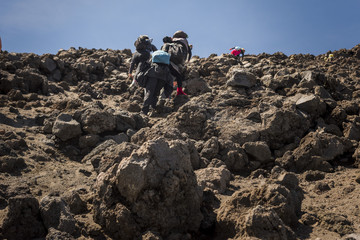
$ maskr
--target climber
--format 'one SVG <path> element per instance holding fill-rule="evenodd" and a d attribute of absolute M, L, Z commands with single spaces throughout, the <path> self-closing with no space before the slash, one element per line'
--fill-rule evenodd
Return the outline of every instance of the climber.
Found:
<path fill-rule="evenodd" d="M 237 47 L 233 47 L 228 50 L 231 50 L 231 54 L 235 56 L 239 56 L 241 53 L 241 59 L 242 61 L 244 57 L 245 49 L 243 48 L 238 47 L 240 46 L 235 46 Z"/>
<path fill-rule="evenodd" d="M 2 50 L 2 45 L 1 36 L 0 39 L 0 53 Z"/>
<path fill-rule="evenodd" d="M 150 63 L 149 62 L 151 56 L 150 52 L 158 50 L 157 49 L 152 43 L 152 39 L 151 39 L 146 35 L 142 35 L 137 38 L 137 39 L 134 44 L 136 48 L 136 50 L 132 57 L 129 70 L 128 73 L 129 77 L 133 80 L 130 86 L 130 88 L 134 86 L 136 83 L 136 77 L 138 73 L 145 71 L 150 67 Z M 132 75 L 132 71 L 136 68 L 135 76 Z"/>
<path fill-rule="evenodd" d="M 333 60 L 334 56 L 332 52 L 333 51 L 329 51 L 326 53 L 326 57 L 325 55 L 324 59 L 326 62 L 331 61 Z"/>
<path fill-rule="evenodd" d="M 177 84 L 177 95 L 188 95 L 183 92 L 182 85 L 185 78 L 185 63 L 191 59 L 192 53 L 192 48 L 187 41 L 188 35 L 184 32 L 180 30 L 174 33 L 172 38 L 167 36 L 163 40 L 164 44 L 160 49 L 167 52 L 171 55 L 170 62 L 170 70 L 171 74 L 175 77 Z M 166 98 L 170 97 L 172 89 L 169 88 L 164 91 Z"/>
<path fill-rule="evenodd" d="M 149 69 L 146 73 L 147 80 L 145 88 L 146 89 L 145 93 L 143 106 L 142 109 L 142 113 L 146 115 L 149 113 L 151 106 L 154 112 L 150 114 L 157 112 L 157 108 L 156 104 L 161 90 L 164 86 L 169 84 L 170 78 L 170 71 L 169 67 L 170 61 L 170 54 L 161 50 L 157 50 L 152 55 L 152 60 L 151 65 Z"/>

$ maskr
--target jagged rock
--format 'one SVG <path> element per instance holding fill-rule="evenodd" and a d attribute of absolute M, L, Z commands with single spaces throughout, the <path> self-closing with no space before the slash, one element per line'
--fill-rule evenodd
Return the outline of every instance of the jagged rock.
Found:
<path fill-rule="evenodd" d="M 283 222 L 276 212 L 272 209 L 267 209 L 259 205 L 254 208 L 245 216 L 245 220 L 244 227 L 245 229 L 243 235 L 245 237 L 256 237 L 262 239 L 277 239 L 281 240 L 296 239 L 294 231 L 283 223 Z"/>
<path fill-rule="evenodd" d="M 348 139 L 358 141 L 360 140 L 360 124 L 354 123 L 345 123 L 343 124 L 344 130 L 344 136 Z"/>
<path fill-rule="evenodd" d="M 228 72 L 227 78 L 229 79 L 226 83 L 227 86 L 240 87 L 250 88 L 256 85 L 257 81 L 256 76 L 250 72 L 240 69 L 238 69 L 234 68 L 233 70 Z"/>
<path fill-rule="evenodd" d="M 87 210 L 87 205 L 85 201 L 81 198 L 77 190 L 72 190 L 74 191 L 70 191 L 64 194 L 63 198 L 65 202 L 66 202 L 70 209 L 70 212 L 76 215 L 76 214 L 80 214 L 86 212 Z"/>
<path fill-rule="evenodd" d="M 334 52 L 335 58 L 330 62 L 323 62 L 324 55 L 296 54 L 289 57 L 282 53 L 253 55 L 246 55 L 242 64 L 231 54 L 212 55 L 207 58 L 193 57 L 186 67 L 184 86 L 187 96 L 176 96 L 175 91 L 157 116 L 146 117 L 140 113 L 144 89 L 129 89 L 128 69 L 132 54 L 131 50 L 74 49 L 62 50 L 56 55 L 46 54 L 42 55 L 1 52 L 0 60 L 0 215 L 4 216 L 0 223 L 5 221 L 10 199 L 22 194 L 34 194 L 40 199 L 57 187 L 69 208 L 65 214 L 75 213 L 74 234 L 50 227 L 46 239 L 74 238 L 155 239 L 183 240 L 188 239 L 261 239 L 266 238 L 283 239 L 317 237 L 325 231 L 335 236 L 358 231 L 356 205 L 347 206 L 356 195 L 356 187 L 360 181 L 355 168 L 360 165 L 359 140 L 360 80 L 359 61 L 360 45 L 349 50 L 343 49 Z M 64 142 L 53 133 L 55 118 L 62 114 L 68 114 L 79 123 L 81 131 Z M 12 239 L 8 233 L 22 224 L 21 219 L 6 230 L 0 228 L 0 238 Z M 306 197 L 300 213 L 302 194 L 297 176 L 281 168 L 299 173 Z M 293 228 L 313 230 L 309 236 L 294 236 Z M 178 167 L 167 167 L 180 159 L 187 163 Z M 63 210 L 54 210 L 54 219 L 58 219 Z M 203 196 L 194 189 L 204 187 Z M 96 184 L 90 188 L 96 174 L 98 174 Z M 341 198 L 339 194 L 346 194 L 350 200 Z M 335 213 L 340 208 L 343 215 Z M 24 238 L 16 233 L 14 238 Z M 30 238 L 45 238 L 41 235 Z"/>
<path fill-rule="evenodd" d="M 316 114 L 320 115 L 324 113 L 326 110 L 326 106 L 324 102 L 321 102 L 319 98 L 314 95 L 303 95 L 297 100 L 296 105 L 297 108 L 310 114 Z"/>
<path fill-rule="evenodd" d="M 100 136 L 95 134 L 90 134 L 82 136 L 79 139 L 79 147 L 82 148 L 90 148 L 96 146 L 100 139 Z"/>
<path fill-rule="evenodd" d="M 56 62 L 52 59 L 48 57 L 47 57 L 41 61 L 41 65 L 40 65 L 43 70 L 47 73 L 49 73 L 53 72 L 56 68 L 57 67 Z"/>
<path fill-rule="evenodd" d="M 270 149 L 266 143 L 267 142 L 258 141 L 256 142 L 246 142 L 242 147 L 248 155 L 252 157 L 257 161 L 262 162 L 260 163 L 265 163 L 270 161 L 272 157 Z"/>
<path fill-rule="evenodd" d="M 128 142 L 129 141 L 129 137 L 128 135 L 124 133 L 119 133 L 121 134 L 113 135 L 109 135 L 103 138 L 106 140 L 111 139 L 113 139 L 116 143 L 120 144 L 124 142 Z M 130 132 L 130 129 L 129 130 Z"/>
<path fill-rule="evenodd" d="M 52 129 L 52 133 L 63 141 L 66 141 L 73 138 L 81 135 L 82 133 L 81 127 L 80 123 L 73 119 L 71 115 L 67 114 L 60 114 L 56 119 Z"/>
<path fill-rule="evenodd" d="M 202 78 L 193 78 L 184 82 L 184 87 L 186 88 L 186 92 L 191 95 L 195 96 L 201 94 L 203 94 L 207 92 L 211 92 L 211 89 L 207 82 Z"/>
<path fill-rule="evenodd" d="M 113 202 L 127 212 L 126 225 L 132 223 L 133 228 L 139 228 L 143 229 L 152 228 L 159 232 L 163 236 L 167 236 L 172 232 L 195 231 L 199 228 L 202 217 L 200 210 L 200 206 L 202 193 L 197 184 L 195 175 L 192 169 L 190 158 L 190 153 L 186 143 L 180 140 L 166 141 L 162 138 L 156 139 L 158 140 L 145 142 L 141 147 L 119 163 L 98 176 L 96 188 L 100 198 L 96 199 L 95 207 L 96 217 L 98 222 L 109 230 L 107 224 L 104 222 L 107 214 L 113 214 L 115 207 L 105 208 L 109 201 Z M 120 234 L 121 228 L 120 224 L 117 231 L 111 230 L 115 236 Z M 133 216 L 137 216 L 136 220 L 137 224 L 133 224 L 134 219 L 130 215 L 130 211 Z M 121 222 L 113 223 L 115 228 Z"/>
<path fill-rule="evenodd" d="M 355 165 L 360 166 L 360 144 L 356 149 L 353 155 L 352 156 L 355 160 Z"/>
<path fill-rule="evenodd" d="M 129 116 L 123 113 L 117 113 L 119 114 L 115 114 L 116 122 L 116 130 L 123 132 L 125 132 L 129 129 L 136 129 L 137 125 L 136 124 L 136 120 L 131 116 Z"/>
<path fill-rule="evenodd" d="M 305 136 L 301 141 L 300 146 L 293 151 L 286 154 L 281 158 L 276 160 L 279 164 L 285 168 L 300 172 L 306 170 L 315 170 L 330 171 L 331 167 L 327 161 L 333 160 L 344 152 L 344 146 L 340 138 L 334 135 L 326 133 L 319 131 L 316 132 L 312 132 Z"/>
<path fill-rule="evenodd" d="M 204 191 L 208 190 L 209 189 L 217 193 L 221 194 L 225 192 L 226 188 L 229 183 L 231 178 L 231 174 L 229 170 L 224 166 L 219 166 L 221 167 L 209 167 L 195 171 L 196 177 L 197 177 L 198 185 L 201 186 Z"/>
<path fill-rule="evenodd" d="M 30 69 L 24 69 L 22 70 L 17 70 L 15 76 L 15 77 L 20 84 L 21 82 L 21 86 L 20 89 L 25 93 L 33 92 L 45 95 L 47 95 L 49 91 L 49 88 L 48 79 L 44 76 L 38 73 L 33 71 Z"/>
<path fill-rule="evenodd" d="M 220 149 L 219 156 L 220 154 L 222 160 L 226 165 L 228 169 L 232 172 L 239 172 L 245 169 L 248 163 L 248 157 L 244 150 L 244 149 L 239 146 L 237 146 L 231 141 L 226 141 L 223 140 L 219 141 L 220 145 Z"/>
<path fill-rule="evenodd" d="M 6 172 L 11 173 L 19 169 L 22 169 L 26 167 L 27 166 L 23 158 L 21 157 L 16 157 L 10 156 L 4 155 L 6 156 L 0 156 L 0 172 Z"/>
<path fill-rule="evenodd" d="M 203 148 L 200 153 L 200 156 L 206 158 L 210 160 L 215 157 L 218 153 L 219 149 L 219 145 L 218 140 L 216 137 L 212 137 L 206 142 L 205 143 Z"/>
<path fill-rule="evenodd" d="M 261 114 L 262 123 L 261 138 L 264 141 L 269 145 L 270 149 L 278 149 L 287 144 L 294 142 L 297 137 L 303 136 L 310 126 L 309 120 L 308 120 L 302 115 L 293 109 L 289 108 L 281 108 L 271 107 L 270 109 L 262 113 Z M 259 140 L 256 139 L 252 141 Z"/>
<path fill-rule="evenodd" d="M 310 170 L 306 172 L 305 179 L 307 181 L 316 181 L 324 179 L 325 177 L 324 173 L 323 173 L 319 171 L 314 171 Z"/>
<path fill-rule="evenodd" d="M 119 163 L 125 158 L 131 155 L 131 153 L 139 147 L 135 145 L 127 142 L 125 142 L 120 144 L 116 145 L 112 145 L 111 147 L 107 148 L 105 152 L 103 154 L 99 163 L 99 166 L 98 171 L 100 172 L 104 172 L 108 169 L 115 164 Z"/>
<path fill-rule="evenodd" d="M 293 238 L 295 236 L 290 226 L 295 226 L 301 213 L 301 203 L 303 196 L 300 188 L 296 185 L 296 181 L 292 184 L 288 184 L 289 181 L 283 181 L 284 176 L 279 178 L 281 184 L 285 183 L 289 188 L 279 184 L 263 184 L 259 186 L 249 186 L 248 188 L 237 191 L 226 201 L 222 203 L 218 211 L 217 220 L 217 231 L 223 238 L 236 237 L 243 237 L 247 236 L 256 237 L 260 237 L 258 234 L 267 232 L 281 239 Z M 276 231 L 272 232 L 267 231 L 272 226 L 276 227 Z M 260 209 L 257 205 L 261 205 Z"/>
<path fill-rule="evenodd" d="M 272 74 L 267 74 L 261 77 L 261 82 L 267 87 L 273 90 L 283 89 L 286 88 L 290 88 L 292 87 L 299 82 L 299 80 L 298 73 L 292 73 L 287 69 L 282 69 L 277 72 L 273 77 Z"/>
<path fill-rule="evenodd" d="M 45 237 L 46 231 L 43 225 L 39 209 L 39 203 L 36 198 L 30 195 L 19 195 L 15 197 L 10 197 L 8 200 L 8 211 L 6 216 L 0 229 L 1 229 L 0 237 L 7 239 L 28 239 L 41 238 Z"/>
<path fill-rule="evenodd" d="M 84 157 L 82 160 L 83 163 L 90 162 L 95 167 L 93 168 L 97 168 L 102 155 L 105 150 L 109 147 L 113 145 L 116 145 L 116 143 L 114 140 L 110 139 L 100 144 L 95 148 L 88 154 L 85 156 Z"/>
<path fill-rule="evenodd" d="M 104 110 L 103 110 L 96 108 L 90 108 L 92 109 L 88 109 L 82 114 L 80 119 L 83 131 L 90 134 L 99 134 L 108 131 L 113 131 L 116 127 L 115 116 L 110 113 Z"/>
<path fill-rule="evenodd" d="M 77 239 L 75 238 L 70 234 L 69 233 L 60 231 L 54 228 L 50 228 L 49 230 L 48 228 L 48 234 L 47 234 L 45 239 L 48 240 L 60 240 L 64 239 L 69 240 L 73 240 Z"/>
<path fill-rule="evenodd" d="M 53 228 L 62 232 L 65 232 L 69 234 L 73 234 L 76 229 L 76 221 L 70 211 L 68 206 L 62 198 L 53 196 L 46 196 L 41 200 L 40 205 L 40 209 L 41 217 L 43 221 L 46 228 L 47 229 Z"/>
<path fill-rule="evenodd" d="M 11 90 L 7 93 L 9 97 L 10 100 L 17 101 L 25 100 L 25 99 L 21 91 L 19 90 L 11 89 L 13 90 Z"/>

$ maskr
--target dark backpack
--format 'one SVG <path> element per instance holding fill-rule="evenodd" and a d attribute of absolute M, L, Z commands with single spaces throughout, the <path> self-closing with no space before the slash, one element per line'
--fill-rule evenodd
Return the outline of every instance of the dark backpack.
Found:
<path fill-rule="evenodd" d="M 144 35 L 142 35 L 137 38 L 137 39 L 134 43 L 134 45 L 137 51 L 146 50 L 147 50 L 151 51 L 152 47 L 151 41 L 148 36 Z"/>
<path fill-rule="evenodd" d="M 187 57 L 188 52 L 187 47 L 183 44 L 179 42 L 175 42 L 171 43 L 165 43 L 162 49 L 163 50 L 171 55 L 170 57 L 170 61 L 178 65 L 179 64 L 183 64 L 185 61 Z"/>
<path fill-rule="evenodd" d="M 140 87 L 145 87 L 147 83 L 148 79 L 147 74 L 151 66 L 150 62 L 146 61 L 148 62 L 143 62 L 140 64 L 139 64 L 134 77 L 135 81 L 137 82 Z"/>

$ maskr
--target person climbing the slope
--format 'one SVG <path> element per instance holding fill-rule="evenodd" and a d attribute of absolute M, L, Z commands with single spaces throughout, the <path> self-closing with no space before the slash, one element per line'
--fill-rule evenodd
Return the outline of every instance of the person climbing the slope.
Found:
<path fill-rule="evenodd" d="M 152 43 L 152 39 L 151 39 L 146 35 L 142 35 L 137 38 L 137 39 L 134 44 L 136 48 L 136 50 L 132 57 L 129 70 L 128 73 L 129 77 L 133 80 L 130 86 L 130 88 L 134 86 L 136 83 L 136 78 L 138 73 L 146 71 L 150 66 L 149 59 L 150 61 L 151 54 L 149 54 L 153 51 L 156 51 L 157 49 Z M 132 71 L 136 68 L 135 76 L 132 75 Z"/>
<path fill-rule="evenodd" d="M 185 63 L 191 59 L 192 53 L 192 49 L 189 44 L 187 40 L 188 36 L 184 31 L 179 30 L 174 33 L 172 38 L 170 37 L 165 37 L 163 40 L 164 44 L 160 49 L 169 53 L 171 57 L 170 58 L 170 66 L 169 64 L 171 74 L 175 77 L 177 84 L 177 95 L 188 95 L 183 92 L 182 86 L 185 79 Z M 163 92 L 165 92 L 166 97 L 170 97 L 171 91 L 169 95 L 169 89 L 167 89 Z"/>
<path fill-rule="evenodd" d="M 156 50 L 158 51 L 153 52 L 151 66 L 149 70 L 147 70 L 146 75 L 147 80 L 146 80 L 144 101 L 142 109 L 142 113 L 146 115 L 150 112 L 150 106 L 155 113 L 157 110 L 157 104 L 158 98 L 160 94 L 161 89 L 166 85 L 168 85 L 171 77 L 170 74 L 169 63 L 170 65 L 170 56 L 167 52 L 160 50 Z"/>
<path fill-rule="evenodd" d="M 2 50 L 2 45 L 1 36 L 0 39 L 0 53 Z"/>
<path fill-rule="evenodd" d="M 245 49 L 243 48 L 241 48 L 239 46 L 233 47 L 228 50 L 232 51 L 229 53 L 235 56 L 237 56 L 241 55 L 241 59 L 242 61 L 244 57 Z M 240 60 L 240 57 L 239 58 Z"/>

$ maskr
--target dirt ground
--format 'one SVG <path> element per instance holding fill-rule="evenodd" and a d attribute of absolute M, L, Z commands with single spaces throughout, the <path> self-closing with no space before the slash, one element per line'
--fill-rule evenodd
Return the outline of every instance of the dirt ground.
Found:
<path fill-rule="evenodd" d="M 72 190 L 81 189 L 84 198 L 88 197 L 88 205 L 90 210 L 87 214 L 77 215 L 76 218 L 83 227 L 94 233 L 101 231 L 101 227 L 93 222 L 91 208 L 91 187 L 96 178 L 96 173 L 92 166 L 81 162 L 75 157 L 67 155 L 57 150 L 54 139 L 51 135 L 45 135 L 36 121 L 37 116 L 50 114 L 54 109 L 52 105 L 46 107 L 46 101 L 58 102 L 68 97 L 72 98 L 77 97 L 68 91 L 66 95 L 54 95 L 45 100 L 40 99 L 37 104 L 38 106 L 19 108 L 15 106 L 4 106 L 0 108 L 0 135 L 4 136 L 11 131 L 22 137 L 28 146 L 27 150 L 18 153 L 25 161 L 27 167 L 11 173 L 0 173 L 0 189 L 11 194 L 17 194 L 28 191 L 40 201 L 43 197 L 49 194 L 61 194 Z M 304 199 L 302 203 L 303 216 L 299 221 L 307 224 L 300 224 L 296 231 L 297 236 L 301 239 L 334 240 L 342 237 L 339 233 L 345 232 L 344 228 L 351 227 L 356 232 L 360 233 L 360 186 L 360 170 L 349 166 L 336 166 L 333 173 L 321 173 L 315 174 L 319 180 L 309 179 L 312 175 L 306 172 L 298 176 L 304 193 Z M 235 180 L 230 184 L 240 186 L 244 184 L 249 184 L 249 181 L 261 181 L 261 179 L 250 180 L 247 178 L 235 177 Z M 0 204 L 0 223 L 1 225 L 6 215 L 7 208 Z M 116 108 L 117 100 L 102 99 L 103 104 Z M 347 222 L 353 223 L 348 226 Z"/>

